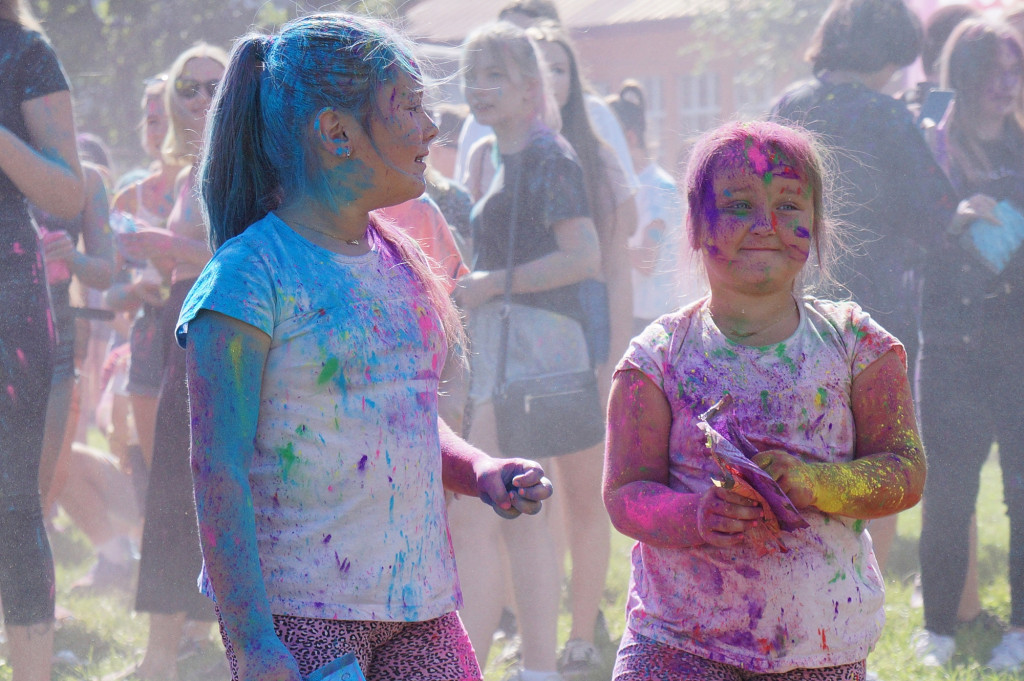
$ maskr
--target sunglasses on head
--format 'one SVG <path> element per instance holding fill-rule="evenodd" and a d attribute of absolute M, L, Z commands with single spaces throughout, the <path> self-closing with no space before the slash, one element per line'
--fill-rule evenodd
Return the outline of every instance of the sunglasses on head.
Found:
<path fill-rule="evenodd" d="M 202 82 L 189 79 L 178 78 L 174 84 L 177 95 L 185 99 L 193 99 L 198 95 L 201 89 L 206 93 L 208 97 L 212 98 L 215 94 L 220 81 L 215 79 Z"/>

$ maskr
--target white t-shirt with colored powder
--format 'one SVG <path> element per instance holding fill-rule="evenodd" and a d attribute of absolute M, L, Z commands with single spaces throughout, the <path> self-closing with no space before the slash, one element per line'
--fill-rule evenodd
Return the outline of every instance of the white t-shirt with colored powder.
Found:
<path fill-rule="evenodd" d="M 371 226 L 371 252 L 358 256 L 338 255 L 306 241 L 272 213 L 223 245 L 207 265 L 184 303 L 179 320 L 179 338 L 201 309 L 213 310 L 253 326 L 272 338 L 263 376 L 254 458 L 250 470 L 259 558 L 273 614 L 343 620 L 424 621 L 457 609 L 461 600 L 445 508 L 436 404 L 438 381 L 447 351 L 441 323 L 411 271 Z M 207 595 L 213 595 L 204 571 L 200 584 Z"/>
<path fill-rule="evenodd" d="M 750 544 L 734 547 L 658 548 L 639 542 L 634 546 L 627 612 L 628 626 L 635 632 L 702 657 L 762 673 L 851 664 L 865 659 L 880 635 L 884 622 L 884 587 L 864 522 L 807 509 L 801 512 L 811 527 L 782 535 L 788 550 L 760 556 Z M 809 462 L 844 462 L 854 459 L 855 435 L 851 401 L 852 380 L 867 366 L 894 347 L 906 359 L 901 345 L 853 302 L 836 303 L 807 297 L 801 300 L 798 330 L 786 341 L 765 347 L 749 347 L 729 341 L 714 324 L 705 298 L 657 320 L 634 340 L 617 370 L 637 369 L 664 391 L 671 408 L 669 487 L 680 492 L 703 493 L 717 472 L 697 424 L 697 417 L 728 392 L 734 397 L 732 410 L 743 433 L 760 449 L 781 448 Z M 724 434 L 724 423 L 712 422 Z"/>

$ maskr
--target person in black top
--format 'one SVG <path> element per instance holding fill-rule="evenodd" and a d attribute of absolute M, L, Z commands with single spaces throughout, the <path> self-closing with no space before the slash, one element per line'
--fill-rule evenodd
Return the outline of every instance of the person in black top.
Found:
<path fill-rule="evenodd" d="M 835 274 L 860 305 L 906 345 L 909 366 L 914 367 L 917 347 L 921 270 L 929 243 L 948 226 L 955 205 L 952 189 L 903 103 L 882 92 L 895 73 L 918 58 L 922 37 L 920 22 L 902 0 L 835 0 L 822 20 L 806 56 L 813 66 L 814 78 L 788 88 L 773 108 L 772 117 L 792 121 L 822 135 L 837 151 L 840 196 L 848 210 L 839 216 L 851 226 L 860 244 Z"/>
<path fill-rule="evenodd" d="M 478 29 L 468 40 L 462 54 L 467 102 L 478 121 L 493 128 L 494 139 L 474 149 L 474 153 L 492 153 L 497 171 L 488 189 L 472 210 L 474 270 L 460 281 L 455 300 L 467 311 L 472 353 L 470 398 L 474 415 L 468 439 L 486 451 L 498 451 L 492 396 L 497 379 L 505 281 L 511 276 L 510 317 L 506 378 L 511 379 L 589 369 L 591 359 L 581 324 L 586 318 L 577 284 L 600 273 L 600 244 L 587 202 L 583 171 L 570 144 L 557 133 L 559 118 L 557 106 L 547 95 L 546 78 L 536 46 L 522 29 L 505 22 Z M 488 519 L 458 501 L 451 508 L 454 541 L 466 606 L 461 613 L 479 659 L 485 662 L 503 602 L 500 538 L 507 548 L 522 644 L 522 668 L 515 673 L 518 680 L 555 678 L 558 606 L 560 583 L 551 519 L 522 523 L 517 528 L 484 526 Z M 510 259 L 510 229 L 515 231 Z M 529 545 L 529 560 L 520 554 Z M 552 454 L 538 451 L 537 458 Z"/>
<path fill-rule="evenodd" d="M 16 0 L 0 0 L 0 388 L 0 541 L 5 557 L 0 563 L 0 588 L 12 667 L 18 681 L 49 681 L 52 654 L 54 606 L 54 566 L 42 519 L 38 478 L 46 409 L 52 374 L 52 325 L 42 260 L 26 199 L 54 215 L 70 219 L 84 206 L 84 182 L 76 148 L 70 89 L 56 56 L 25 7 Z"/>
<path fill-rule="evenodd" d="M 917 635 L 918 652 L 926 664 L 941 665 L 955 652 L 957 601 L 967 573 L 970 518 L 976 505 L 981 467 L 988 457 L 993 439 L 997 439 L 1010 527 L 1009 573 L 1011 596 L 1010 630 L 993 652 L 988 666 L 1005 672 L 1024 669 L 1024 432 L 1019 419 L 1024 406 L 1019 387 L 1024 355 L 1020 314 L 1024 301 L 1024 258 L 1019 247 L 1024 236 L 1024 130 L 1015 115 L 1024 82 L 1024 47 L 1018 34 L 1009 25 L 974 18 L 959 25 L 946 44 L 939 68 L 943 87 L 956 91 L 956 100 L 946 122 L 931 135 L 936 157 L 947 170 L 960 203 L 955 218 L 930 255 L 925 277 L 923 324 L 925 344 L 920 373 L 921 420 L 929 457 L 929 475 L 925 490 L 926 504 L 920 543 L 925 629 Z"/>

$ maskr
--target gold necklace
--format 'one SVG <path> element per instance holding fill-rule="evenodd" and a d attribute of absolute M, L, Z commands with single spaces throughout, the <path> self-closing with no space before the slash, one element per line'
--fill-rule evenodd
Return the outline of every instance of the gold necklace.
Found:
<path fill-rule="evenodd" d="M 302 223 L 292 220 L 290 224 L 298 226 L 310 231 L 315 232 L 334 240 L 342 242 L 349 245 L 356 246 L 360 245 L 366 237 L 366 230 L 361 238 L 348 239 L 314 228 Z"/>

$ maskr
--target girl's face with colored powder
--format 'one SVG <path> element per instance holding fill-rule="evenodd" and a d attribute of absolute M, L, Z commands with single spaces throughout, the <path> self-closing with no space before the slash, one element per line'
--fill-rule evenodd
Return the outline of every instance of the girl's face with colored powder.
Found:
<path fill-rule="evenodd" d="M 478 52 L 465 75 L 464 92 L 468 104 L 474 116 L 481 124 L 497 128 L 502 127 L 502 123 L 527 119 L 534 115 L 526 81 L 522 79 L 515 80 L 510 76 L 507 65 L 500 60 L 494 50 L 484 50 Z"/>
<path fill-rule="evenodd" d="M 713 200 L 707 214 L 702 250 L 703 259 L 712 289 L 721 286 L 752 292 L 792 289 L 798 275 L 808 258 L 814 215 L 812 189 L 800 172 L 772 150 L 751 146 L 736 153 L 736 158 L 721 158 L 713 179 Z"/>
<path fill-rule="evenodd" d="M 383 87 L 377 97 L 378 112 L 371 119 L 369 131 L 377 151 L 363 161 L 372 168 L 375 185 L 386 190 L 391 205 L 418 197 L 425 189 L 424 175 L 430 142 L 436 137 L 439 130 L 423 107 L 423 90 L 408 73 L 401 73 L 398 77 Z"/>

